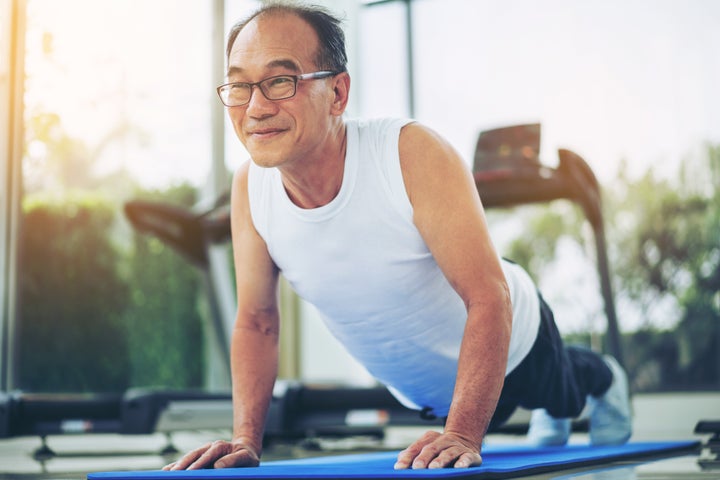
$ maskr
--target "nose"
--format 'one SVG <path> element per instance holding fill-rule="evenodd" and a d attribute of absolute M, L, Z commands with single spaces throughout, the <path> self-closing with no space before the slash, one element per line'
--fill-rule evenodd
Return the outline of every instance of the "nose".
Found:
<path fill-rule="evenodd" d="M 250 100 L 246 107 L 246 114 L 254 118 L 263 118 L 272 115 L 276 112 L 277 108 L 276 102 L 267 99 L 258 85 L 253 85 L 251 91 Z"/>

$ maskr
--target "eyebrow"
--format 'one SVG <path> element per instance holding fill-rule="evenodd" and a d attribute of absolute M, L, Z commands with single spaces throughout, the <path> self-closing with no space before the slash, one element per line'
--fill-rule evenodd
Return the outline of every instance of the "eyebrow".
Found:
<path fill-rule="evenodd" d="M 270 62 L 265 67 L 269 69 L 282 68 L 292 71 L 293 73 L 297 73 L 301 71 L 300 67 L 295 61 L 288 59 L 278 59 Z M 246 70 L 241 67 L 237 66 L 230 66 L 227 71 L 227 78 L 234 74 L 241 74 Z"/>

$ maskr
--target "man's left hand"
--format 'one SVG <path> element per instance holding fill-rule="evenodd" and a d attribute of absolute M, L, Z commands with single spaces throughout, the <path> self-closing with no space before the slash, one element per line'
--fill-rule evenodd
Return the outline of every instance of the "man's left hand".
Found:
<path fill-rule="evenodd" d="M 428 431 L 422 437 L 400 453 L 394 468 L 399 469 L 447 468 L 445 467 L 464 468 L 481 465 L 482 461 L 479 450 L 480 446 L 465 438 L 460 435 L 449 432 L 441 433 L 433 431 Z"/>

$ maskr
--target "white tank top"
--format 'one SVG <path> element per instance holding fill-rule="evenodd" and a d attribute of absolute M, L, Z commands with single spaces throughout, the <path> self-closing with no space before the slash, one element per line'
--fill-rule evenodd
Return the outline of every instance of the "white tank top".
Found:
<path fill-rule="evenodd" d="M 412 208 L 404 186 L 398 152 L 399 132 L 410 120 L 385 119 L 365 122 L 347 120 L 347 149 L 343 181 L 338 195 L 329 204 L 313 209 L 302 209 L 291 202 L 283 186 L 279 170 L 250 165 L 248 186 L 251 216 L 256 229 L 266 243 L 272 259 L 298 294 L 316 307 L 331 332 L 365 368 L 410 409 L 431 408 L 437 416 L 446 416 L 452 399 L 460 347 L 467 315 L 463 301 L 445 278 L 412 221 Z M 529 276 L 517 265 L 503 261 L 502 265 L 509 286 L 513 308 L 513 326 L 506 374 L 512 371 L 528 353 L 534 342 L 539 324 L 539 301 L 535 287 Z"/>

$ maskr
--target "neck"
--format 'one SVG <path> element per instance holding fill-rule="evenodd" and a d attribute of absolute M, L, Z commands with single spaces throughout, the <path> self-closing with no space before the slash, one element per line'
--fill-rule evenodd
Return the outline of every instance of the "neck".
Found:
<path fill-rule="evenodd" d="M 338 195 L 343 181 L 347 140 L 346 125 L 341 121 L 329 132 L 317 154 L 303 158 L 301 162 L 280 167 L 284 187 L 289 197 L 293 203 L 302 208 L 309 209 L 321 207 L 329 203 Z"/>

